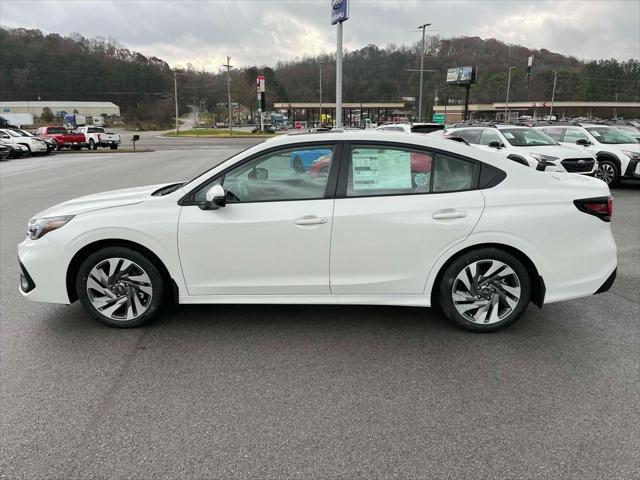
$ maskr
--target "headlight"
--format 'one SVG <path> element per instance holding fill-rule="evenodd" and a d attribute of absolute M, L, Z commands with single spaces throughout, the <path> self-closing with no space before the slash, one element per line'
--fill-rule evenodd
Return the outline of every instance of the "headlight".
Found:
<path fill-rule="evenodd" d="M 59 229 L 71 220 L 75 216 L 73 215 L 64 216 L 50 217 L 37 219 L 33 219 L 29 221 L 27 233 L 31 240 L 36 240 L 50 232 Z"/>
<path fill-rule="evenodd" d="M 535 159 L 539 161 L 543 161 L 552 162 L 559 159 L 558 157 L 547 155 L 540 154 L 534 153 L 529 154 Z"/>
<path fill-rule="evenodd" d="M 629 151 L 622 150 L 622 154 L 623 153 L 633 160 L 640 160 L 640 154 L 639 152 Z"/>

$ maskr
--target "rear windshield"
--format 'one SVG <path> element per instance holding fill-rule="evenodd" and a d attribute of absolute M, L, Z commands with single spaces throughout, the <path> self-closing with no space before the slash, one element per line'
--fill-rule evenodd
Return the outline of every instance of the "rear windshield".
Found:
<path fill-rule="evenodd" d="M 432 125 L 418 125 L 412 126 L 411 131 L 414 133 L 421 133 L 425 134 L 433 132 L 439 130 L 444 130 L 444 125 L 439 124 L 436 124 Z"/>
<path fill-rule="evenodd" d="M 52 134 L 66 134 L 68 133 L 67 130 L 61 127 L 51 127 L 47 129 L 47 133 Z"/>
<path fill-rule="evenodd" d="M 96 127 L 89 127 L 88 129 L 88 133 L 103 133 L 106 131 L 102 128 Z"/>

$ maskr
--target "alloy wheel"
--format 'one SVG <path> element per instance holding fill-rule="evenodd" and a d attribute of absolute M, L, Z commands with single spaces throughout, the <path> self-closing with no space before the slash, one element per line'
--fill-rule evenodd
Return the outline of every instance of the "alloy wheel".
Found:
<path fill-rule="evenodd" d="M 513 269 L 502 261 L 486 259 L 476 261 L 464 267 L 455 278 L 452 287 L 452 297 L 455 308 L 465 319 L 473 323 L 487 325 L 499 322 L 508 317 L 516 307 L 520 299 L 521 293 L 521 286 L 519 278 Z"/>
<path fill-rule="evenodd" d="M 611 164 L 607 163 L 600 163 L 597 170 L 596 177 L 602 180 L 608 184 L 612 183 L 615 177 L 615 169 Z"/>
<path fill-rule="evenodd" d="M 132 320 L 139 317 L 149 308 L 153 293 L 151 280 L 148 274 L 137 264 L 125 258 L 108 258 L 95 265 L 88 275 L 86 285 L 88 297 L 95 309 L 103 315 L 117 321 Z"/>

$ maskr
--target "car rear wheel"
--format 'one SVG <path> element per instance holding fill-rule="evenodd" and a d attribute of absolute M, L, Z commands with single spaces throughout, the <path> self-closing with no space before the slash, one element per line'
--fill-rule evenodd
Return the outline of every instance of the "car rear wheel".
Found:
<path fill-rule="evenodd" d="M 97 149 L 97 145 L 96 145 L 94 140 L 92 139 L 90 139 L 89 142 L 88 149 L 92 150 L 96 150 Z"/>
<path fill-rule="evenodd" d="M 618 184 L 620 179 L 619 176 L 618 169 L 615 163 L 609 160 L 598 160 L 598 168 L 595 176 L 602 180 L 610 186 L 614 186 Z"/>
<path fill-rule="evenodd" d="M 528 306 L 531 292 L 531 281 L 527 270 L 520 260 L 509 253 L 495 248 L 483 248 L 465 253 L 453 261 L 444 272 L 439 287 L 439 295 L 440 305 L 445 316 L 467 330 L 475 332 L 493 332 L 509 326 L 519 318 Z"/>
<path fill-rule="evenodd" d="M 163 293 L 163 279 L 157 267 L 144 255 L 134 250 L 124 247 L 109 247 L 92 254 L 81 264 L 76 279 L 76 290 L 83 307 L 98 320 L 106 325 L 123 328 L 140 326 L 152 318 L 161 306 Z"/>

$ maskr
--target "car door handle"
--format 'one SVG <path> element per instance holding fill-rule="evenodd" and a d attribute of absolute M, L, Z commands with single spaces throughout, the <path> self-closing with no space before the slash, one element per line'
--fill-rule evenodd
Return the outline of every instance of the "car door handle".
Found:
<path fill-rule="evenodd" d="M 327 223 L 327 218 L 323 217 L 311 216 L 304 216 L 306 217 L 302 217 L 295 220 L 295 224 L 298 225 L 310 225 L 323 224 Z"/>
<path fill-rule="evenodd" d="M 432 218 L 435 219 L 450 219 L 463 218 L 467 216 L 467 211 L 461 211 L 448 209 L 439 211 L 433 213 Z"/>

